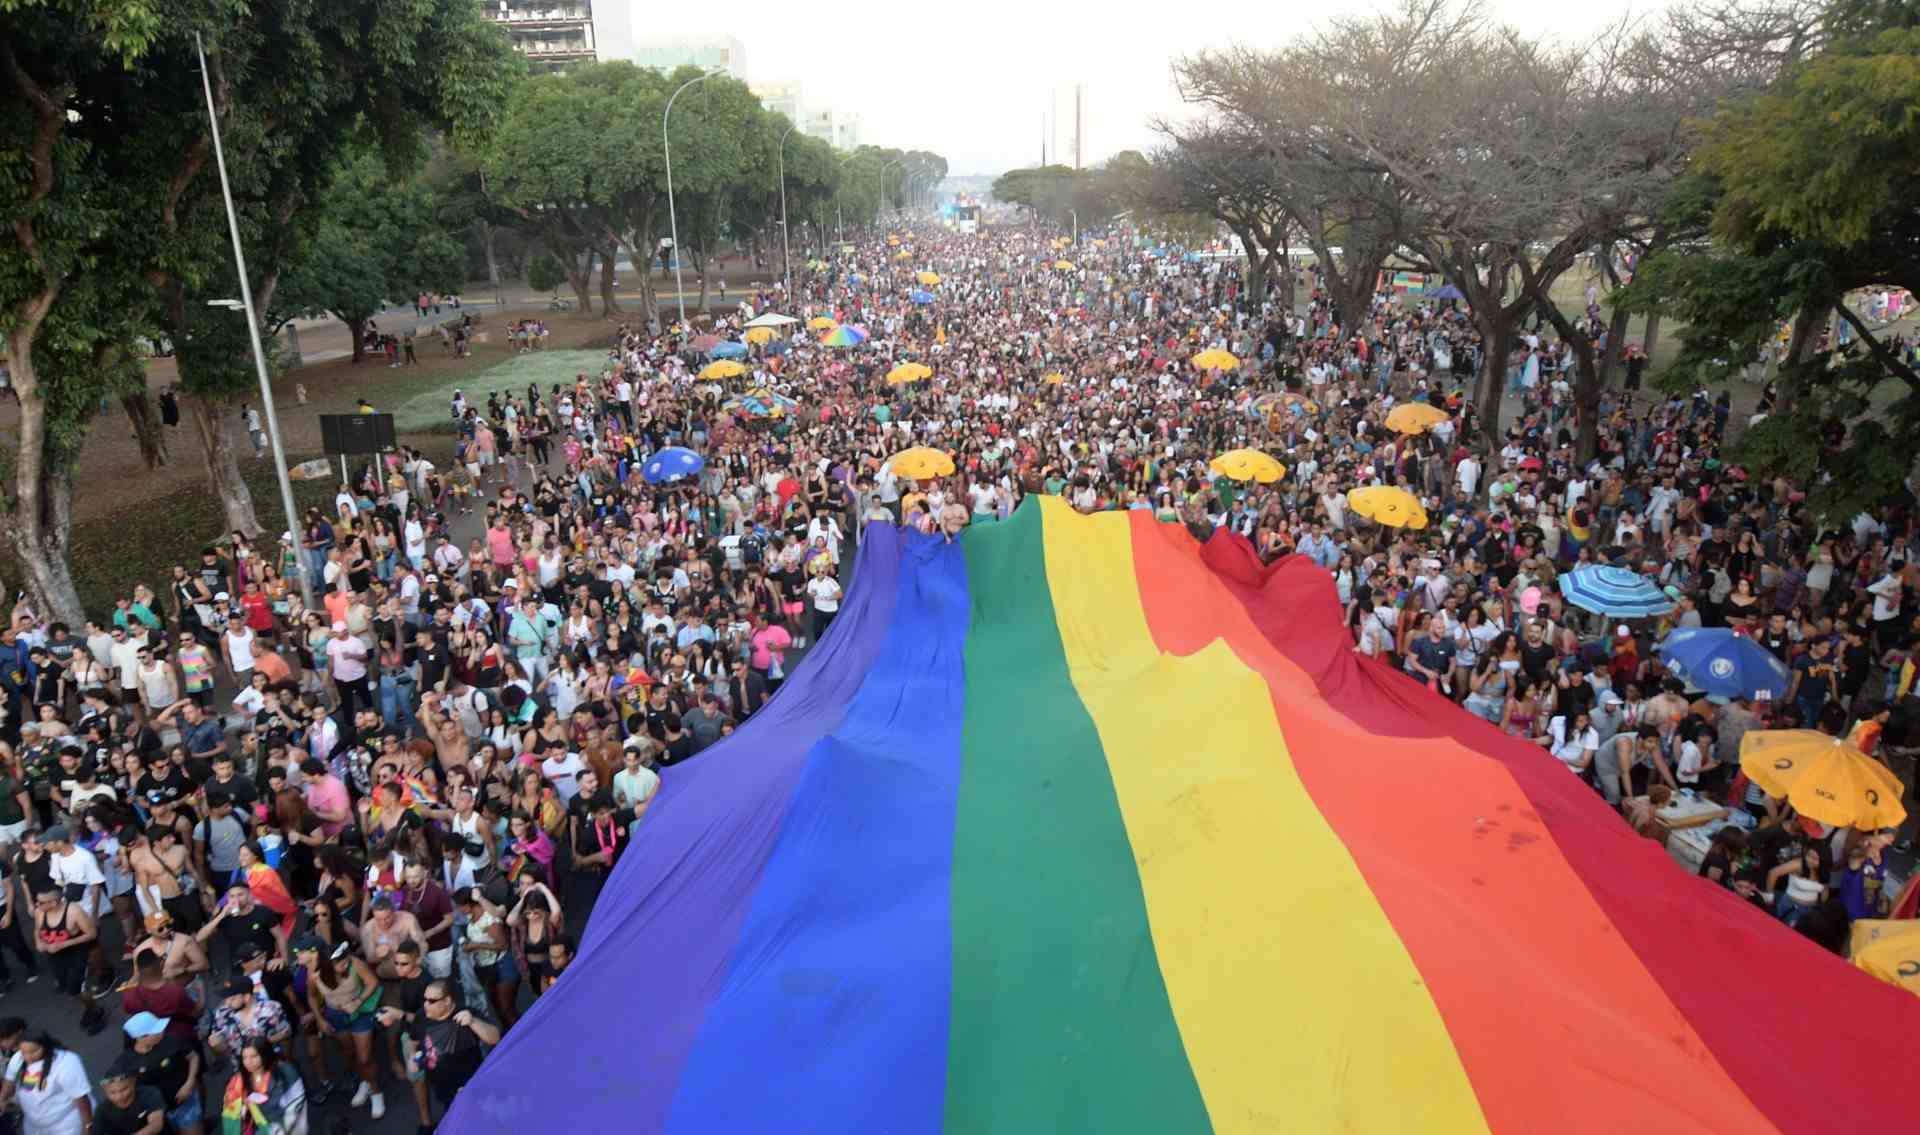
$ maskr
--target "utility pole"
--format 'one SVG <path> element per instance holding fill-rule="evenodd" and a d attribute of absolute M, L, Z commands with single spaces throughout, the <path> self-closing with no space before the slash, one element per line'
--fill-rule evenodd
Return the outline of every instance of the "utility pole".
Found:
<path fill-rule="evenodd" d="M 1041 134 L 1039 167 L 1044 168 L 1047 163 L 1047 113 L 1043 111 L 1041 117 Z"/>
<path fill-rule="evenodd" d="M 1082 167 L 1082 108 L 1084 84 L 1076 84 L 1075 93 L 1074 146 L 1074 167 L 1078 172 Z"/>

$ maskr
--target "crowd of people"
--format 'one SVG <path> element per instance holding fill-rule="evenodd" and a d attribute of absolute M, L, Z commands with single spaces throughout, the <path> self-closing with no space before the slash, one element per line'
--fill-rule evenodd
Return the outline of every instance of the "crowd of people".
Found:
<path fill-rule="evenodd" d="M 1309 268 L 1299 278 L 1300 309 L 1244 291 L 1240 268 L 1119 229 L 1071 246 L 1021 226 L 961 236 L 928 226 L 837 247 L 823 266 L 759 288 L 736 313 L 696 327 L 622 328 L 603 368 L 568 385 L 453 396 L 454 450 L 443 462 L 407 448 L 372 466 L 278 540 L 233 535 L 78 629 L 18 611 L 0 636 L 7 748 L 0 756 L 0 844 L 6 845 L 0 988 L 39 977 L 71 1000 L 71 1020 L 0 1021 L 5 1097 L 33 1132 L 299 1132 L 327 1098 L 377 1121 L 398 1091 L 426 1130 L 530 1001 L 566 976 L 582 926 L 664 782 L 761 708 L 840 610 L 854 543 L 869 522 L 949 533 L 1006 518 L 1029 494 L 1060 494 L 1080 510 L 1148 509 L 1207 538 L 1245 537 L 1265 560 L 1303 555 L 1329 573 L 1358 649 L 1563 762 L 1637 827 L 1676 794 L 1731 800 L 1736 813 L 1699 870 L 1836 948 L 1846 920 L 1881 913 L 1898 832 L 1820 829 L 1736 776 L 1747 731 L 1797 725 L 1851 737 L 1913 783 L 1913 737 L 1902 698 L 1920 610 L 1911 501 L 1829 524 L 1811 515 L 1795 485 L 1749 478 L 1726 460 L 1732 398 L 1639 393 L 1643 357 L 1600 406 L 1598 455 L 1578 461 L 1567 347 L 1530 329 L 1506 364 L 1510 420 L 1489 445 L 1471 397 L 1483 349 L 1464 311 L 1383 288 L 1365 311 L 1341 312 Z M 1693 695 L 1652 646 L 1670 626 L 1738 627 L 1793 668 L 1788 694 L 1769 702 Z M 1565 604 L 1556 577 L 1600 561 L 1645 573 L 1676 602 L 1660 620 L 1603 620 Z M 1421 497 L 1432 522 L 1422 530 L 1382 527 L 1354 514 L 1347 491 L 1396 484 Z M 1276 483 L 1242 483 L 1209 473 L 1208 458 L 1241 445 L 1264 449 L 1288 467 Z M 109 1067 L 89 1069 L 58 1038 L 117 1017 L 125 1049 Z M 914 480 L 889 457 L 919 444 L 951 454 L 953 475 Z M 739 377 L 703 375 L 713 341 L 750 343 Z M 1422 433 L 1388 430 L 1386 413 L 1411 401 L 1443 411 Z M 747 337 L 744 325 L 770 311 L 795 319 L 783 335 Z M 657 477 L 653 457 L 676 447 L 693 458 Z M 1196 366 L 1202 350 L 1230 351 L 1237 368 Z M 909 360 L 932 376 L 899 381 Z"/>

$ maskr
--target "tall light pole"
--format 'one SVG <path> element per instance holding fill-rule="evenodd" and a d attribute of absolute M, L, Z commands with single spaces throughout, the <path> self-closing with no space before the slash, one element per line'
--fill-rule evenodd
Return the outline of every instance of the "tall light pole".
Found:
<path fill-rule="evenodd" d="M 877 201 L 875 223 L 877 228 L 884 215 L 886 206 L 886 197 L 884 189 L 884 175 L 887 169 L 893 166 L 902 164 L 906 160 L 902 157 L 890 160 L 882 165 L 876 174 L 877 191 L 879 195 Z"/>
<path fill-rule="evenodd" d="M 786 131 L 782 134 L 777 151 L 780 184 L 781 216 L 783 243 L 783 270 L 785 281 L 785 297 L 787 305 L 791 306 L 793 301 L 790 266 L 790 242 L 784 174 L 784 145 L 787 138 L 795 130 L 796 124 L 790 123 Z"/>
<path fill-rule="evenodd" d="M 668 196 L 676 293 L 680 323 L 684 325 L 686 321 L 684 306 L 684 288 L 681 275 L 681 250 L 677 235 L 677 218 L 675 213 L 671 162 L 670 139 L 668 133 L 668 120 L 674 101 L 688 88 L 721 72 L 721 68 L 714 68 L 680 85 L 669 98 L 662 114 L 662 135 Z"/>
<path fill-rule="evenodd" d="M 224 157 L 223 145 L 201 35 L 196 31 L 195 39 L 212 138 L 234 254 L 243 308 L 248 328 L 267 429 L 271 444 L 288 533 L 298 538 L 301 527 L 293 495 L 256 313 Z M 305 564 L 300 562 L 298 574 L 303 603 L 308 610 L 314 609 L 312 587 Z"/>
<path fill-rule="evenodd" d="M 1073 222 L 1072 237 L 1072 243 L 1077 247 L 1077 212 L 1070 207 L 1069 212 Z"/>

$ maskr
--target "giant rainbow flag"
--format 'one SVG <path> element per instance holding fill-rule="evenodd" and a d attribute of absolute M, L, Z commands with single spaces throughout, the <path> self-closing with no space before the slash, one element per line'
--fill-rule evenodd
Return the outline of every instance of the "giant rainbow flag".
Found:
<path fill-rule="evenodd" d="M 580 959 L 493 1053 L 442 1129 L 451 1132 L 891 1133 L 1506 1132 L 1817 1132 L 1906 1130 L 1917 1080 L 1902 1046 L 1920 1034 L 1920 999 L 1866 976 L 1672 863 L 1538 748 L 1508 738 L 1350 650 L 1327 574 L 1296 560 L 1262 567 L 1244 542 L 1222 535 L 1204 544 L 1141 511 L 1083 517 L 1049 497 L 953 543 L 876 526 L 867 531 L 844 614 L 783 691 L 729 742 L 670 774 L 587 929 Z"/>

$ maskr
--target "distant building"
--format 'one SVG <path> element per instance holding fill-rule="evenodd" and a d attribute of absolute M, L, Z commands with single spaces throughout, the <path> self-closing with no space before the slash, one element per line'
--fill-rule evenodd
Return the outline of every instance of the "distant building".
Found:
<path fill-rule="evenodd" d="M 711 36 L 646 42 L 633 45 L 626 57 L 640 66 L 669 72 L 683 66 L 723 69 L 733 77 L 745 82 L 747 74 L 744 46 L 737 38 L 729 36 Z"/>
<path fill-rule="evenodd" d="M 765 109 L 782 115 L 805 130 L 805 112 L 801 83 L 796 80 L 777 80 L 751 83 L 749 87 L 752 94 L 758 98 Z"/>
<path fill-rule="evenodd" d="M 538 70 L 564 70 L 567 66 L 613 57 L 605 52 L 606 47 L 626 41 L 626 21 L 625 0 L 482 0 L 481 14 L 503 28 L 514 47 Z"/>

